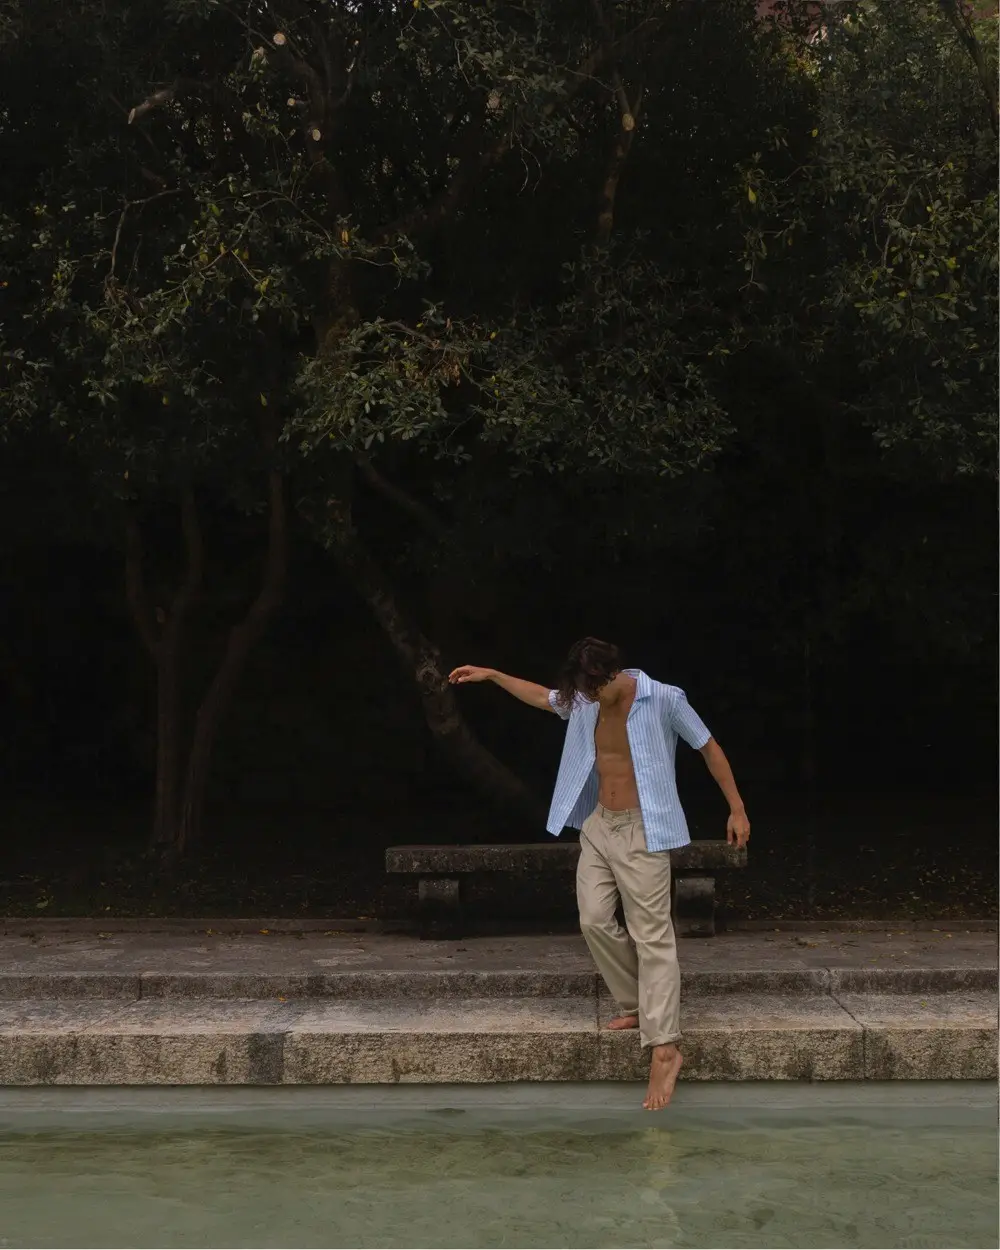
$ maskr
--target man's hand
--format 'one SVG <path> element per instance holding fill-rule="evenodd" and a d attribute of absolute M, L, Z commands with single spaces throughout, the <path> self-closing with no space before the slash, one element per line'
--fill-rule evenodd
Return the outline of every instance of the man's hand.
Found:
<path fill-rule="evenodd" d="M 491 682 L 528 705 L 551 712 L 555 710 L 549 702 L 549 691 L 546 687 L 511 676 L 494 669 L 476 666 L 466 665 L 454 669 L 449 675 L 449 683 L 454 684 L 462 684 L 482 682 Z"/>
<path fill-rule="evenodd" d="M 732 812 L 727 823 L 727 841 L 730 845 L 734 845 L 739 849 L 747 845 L 750 835 L 750 823 L 745 811 L 741 810 Z"/>
<path fill-rule="evenodd" d="M 454 684 L 462 684 L 472 682 L 480 682 L 492 680 L 496 675 L 496 670 L 477 666 L 465 665 L 455 668 L 449 675 L 449 683 Z"/>
<path fill-rule="evenodd" d="M 730 814 L 727 824 L 727 842 L 740 849 L 746 846 L 750 835 L 750 824 L 730 766 L 722 749 L 714 738 L 709 738 L 708 742 L 701 748 L 701 753 L 711 774 L 721 789 L 730 807 Z"/>

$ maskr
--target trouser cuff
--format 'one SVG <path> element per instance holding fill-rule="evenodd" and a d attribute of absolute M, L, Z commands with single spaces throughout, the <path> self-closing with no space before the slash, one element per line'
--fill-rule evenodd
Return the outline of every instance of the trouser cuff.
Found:
<path fill-rule="evenodd" d="M 644 1051 L 653 1049 L 659 1046 L 670 1045 L 678 1045 L 682 1039 L 682 1034 L 679 1033 L 671 1035 L 665 1035 L 650 1041 L 642 1041 L 642 1047 Z"/>

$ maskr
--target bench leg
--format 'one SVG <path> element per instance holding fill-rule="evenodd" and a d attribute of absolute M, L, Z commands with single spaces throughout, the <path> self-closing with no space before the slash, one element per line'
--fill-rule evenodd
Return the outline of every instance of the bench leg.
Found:
<path fill-rule="evenodd" d="M 676 877 L 674 881 L 674 924 L 676 936 L 683 938 L 715 936 L 715 879 L 709 876 L 685 875 Z"/>
<path fill-rule="evenodd" d="M 461 901 L 460 878 L 421 878 L 418 884 L 420 938 L 461 937 Z"/>

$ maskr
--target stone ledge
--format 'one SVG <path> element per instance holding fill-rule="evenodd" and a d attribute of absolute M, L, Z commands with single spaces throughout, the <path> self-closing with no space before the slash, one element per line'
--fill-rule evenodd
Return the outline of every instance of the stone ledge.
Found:
<path fill-rule="evenodd" d="M 10 916 L 0 918 L 0 933 L 7 937 L 30 936 L 87 936 L 169 934 L 174 935 L 255 935 L 261 932 L 295 935 L 302 934 L 329 935 L 383 933 L 384 923 L 373 918 L 313 917 L 185 917 L 163 916 L 155 917 L 74 916 L 62 917 L 33 915 L 24 917 Z"/>
<path fill-rule="evenodd" d="M 830 968 L 830 991 L 836 994 L 940 994 L 960 992 L 998 992 L 998 968 L 981 966 L 933 967 L 932 968 L 904 967 Z"/>
<path fill-rule="evenodd" d="M 46 938 L 62 936 L 146 935 L 151 934 L 253 936 L 264 930 L 272 934 L 300 935 L 380 934 L 397 930 L 400 921 L 381 921 L 371 918 L 310 917 L 306 918 L 270 917 L 46 917 L 34 915 L 0 917 L 0 934 L 9 937 L 34 936 Z M 876 934 L 890 930 L 900 934 L 956 933 L 974 934 L 997 933 L 997 919 L 946 916 L 932 919 L 811 919 L 727 920 L 726 932 L 755 934 L 796 933 L 819 935 L 839 933 Z"/>
<path fill-rule="evenodd" d="M 399 1000 L 441 998 L 481 998 L 594 997 L 598 975 L 594 972 L 571 972 L 466 970 L 414 971 L 389 969 L 264 976 L 251 974 L 209 973 L 141 974 L 141 998 L 269 998 Z"/>
<path fill-rule="evenodd" d="M 863 1074 L 862 1027 L 829 996 L 751 996 L 727 994 L 688 998 L 683 1011 L 685 1080 L 859 1080 Z M 601 1032 L 601 1077 L 607 1080 L 640 1080 L 646 1067 L 635 1033 L 605 1031 Z"/>
<path fill-rule="evenodd" d="M 65 972 L 17 973 L 0 972 L 0 1002 L 40 999 L 137 999 L 142 995 L 140 974 L 95 973 L 80 971 Z"/>
<path fill-rule="evenodd" d="M 453 845 L 418 845 L 390 847 L 385 851 L 386 872 L 434 877 L 479 872 L 573 871 L 579 857 L 579 844 L 575 842 L 553 842 L 534 844 Z M 746 867 L 748 850 L 730 846 L 725 840 L 697 840 L 670 853 L 674 871 L 712 871 Z"/>
<path fill-rule="evenodd" d="M 411 936 L 325 934 L 292 936 L 269 932 L 236 935 L 219 933 L 74 936 L 55 934 L 34 939 L 19 937 L 0 939 L 0 975 L 107 975 L 113 977 L 163 975 L 244 975 L 256 978 L 358 973 L 509 972 L 576 974 L 594 972 L 594 966 L 580 933 L 478 936 L 455 942 L 422 942 Z M 742 974 L 763 971 L 852 971 L 864 977 L 896 976 L 914 970 L 972 970 L 976 976 L 996 978 L 997 939 L 981 934 L 903 934 L 890 931 L 874 935 L 718 934 L 713 941 L 680 940 L 679 949 L 682 971 Z M 866 993 L 871 987 L 859 980 L 857 987 Z"/>
<path fill-rule="evenodd" d="M 918 995 L 837 995 L 837 1000 L 864 1029 L 865 1078 L 870 1080 L 927 1079 L 963 1080 L 967 1079 L 996 1080 L 998 1071 L 997 1054 L 998 1016 L 996 994 L 951 993 Z"/>
<path fill-rule="evenodd" d="M 599 1030 L 596 998 L 572 997 L 288 1001 L 152 999 L 127 1004 L 85 998 L 0 1004 L 0 1085 L 215 1085 L 467 1083 L 639 1080 L 646 1070 L 637 1034 Z M 997 1040 L 994 995 L 881 996 L 723 995 L 691 996 L 685 1004 L 685 1079 L 697 1081 L 806 1081 L 926 1079 L 990 1080 L 996 1076 Z"/>
<path fill-rule="evenodd" d="M 553 1000 L 538 1003 L 540 1010 L 524 1011 L 524 1004 L 511 1004 L 508 1011 L 498 1013 L 493 1002 L 481 1019 L 477 1003 L 464 1003 L 440 1033 L 428 1029 L 418 1013 L 394 1019 L 388 1029 L 379 1026 L 376 1013 L 366 1011 L 349 1023 L 331 1021 L 322 1013 L 315 1013 L 299 1021 L 286 1037 L 284 1082 L 292 1084 L 425 1083 L 499 1083 L 519 1081 L 589 1080 L 598 1066 L 599 1039 L 590 1005 L 575 1001 Z"/>
<path fill-rule="evenodd" d="M 110 998 L 123 1000 L 152 999 L 353 999 L 398 1000 L 444 998 L 482 998 L 595 997 L 602 985 L 597 972 L 548 972 L 541 970 L 437 970 L 373 969 L 322 973 L 282 973 L 187 971 L 172 973 L 151 972 L 138 974 L 0 973 L 0 1002 L 46 999 Z M 827 969 L 751 969 L 742 971 L 700 970 L 681 972 L 684 994 L 814 994 L 827 992 L 831 977 Z"/>
<path fill-rule="evenodd" d="M 593 997 L 602 985 L 596 971 L 548 971 L 542 968 L 465 968 L 416 969 L 375 967 L 361 970 L 285 971 L 186 969 L 175 972 L 101 973 L 86 972 L 0 972 L 0 1002 L 40 999 L 309 999 L 376 999 Z M 896 995 L 997 992 L 997 970 L 989 967 L 923 968 L 872 967 L 860 968 L 750 968 L 682 970 L 684 995 L 735 994 L 753 995 L 876 994 Z"/>

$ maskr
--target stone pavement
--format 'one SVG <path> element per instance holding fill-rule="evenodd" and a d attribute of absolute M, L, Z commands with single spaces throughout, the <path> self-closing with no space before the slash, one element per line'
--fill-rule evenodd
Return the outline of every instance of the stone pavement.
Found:
<path fill-rule="evenodd" d="M 224 935 L 206 932 L 0 938 L 0 1084 L 158 1085 L 641 1080 L 644 1065 L 635 1033 L 609 1033 L 599 1026 L 613 1010 L 579 937 L 479 938 L 456 942 L 427 942 L 379 934 Z M 997 938 L 990 933 L 889 931 L 792 934 L 737 933 L 679 944 L 684 978 L 685 1080 L 994 1079 L 997 1066 Z"/>
<path fill-rule="evenodd" d="M 204 997 L 272 997 L 280 994 L 403 997 L 443 994 L 575 994 L 596 992 L 598 979 L 582 939 L 578 935 L 484 938 L 437 942 L 377 934 L 259 934 L 230 936 L 208 930 L 197 934 L 150 933 L 0 938 L 0 998 L 84 996 L 137 997 L 194 995 Z M 989 933 L 888 931 L 880 932 L 809 934 L 737 933 L 679 943 L 687 993 L 735 990 L 746 992 L 853 991 L 991 990 L 997 979 L 997 935 Z"/>

